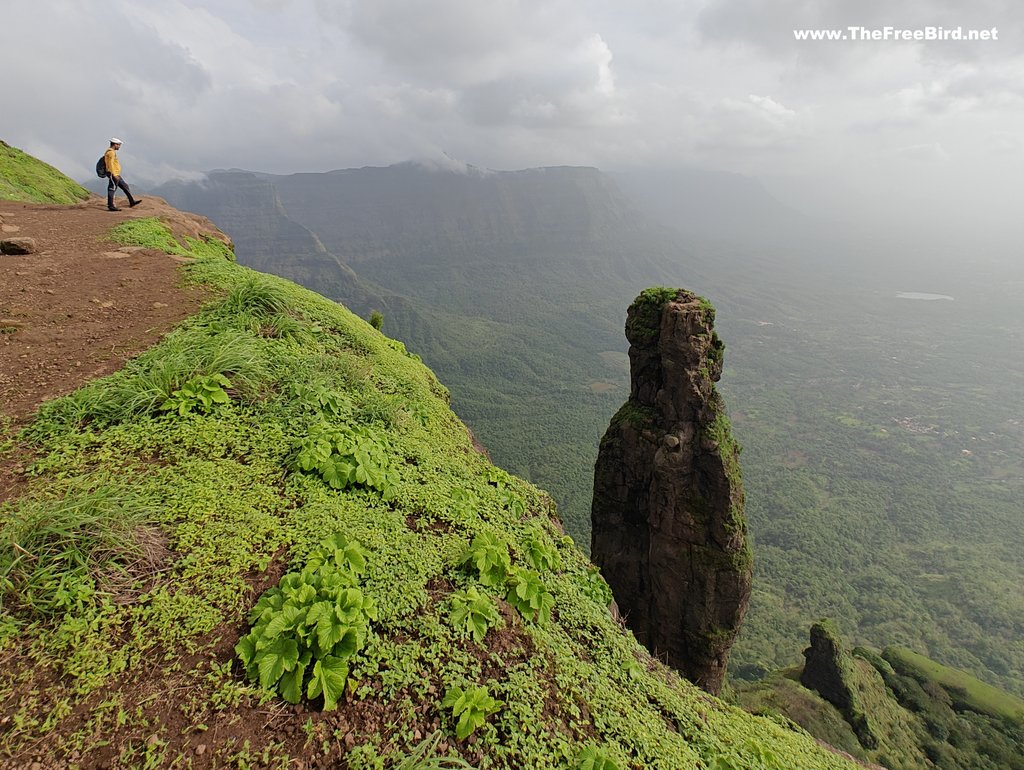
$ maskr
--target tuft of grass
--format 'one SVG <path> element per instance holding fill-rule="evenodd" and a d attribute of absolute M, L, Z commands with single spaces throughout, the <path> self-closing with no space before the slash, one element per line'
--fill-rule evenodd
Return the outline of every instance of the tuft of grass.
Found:
<path fill-rule="evenodd" d="M 5 515 L 0 530 L 0 608 L 37 616 L 50 616 L 82 609 L 100 589 L 103 574 L 112 575 L 125 572 L 126 565 L 142 559 L 146 534 L 142 534 L 153 512 L 141 498 L 109 486 L 92 489 L 69 489 L 63 497 L 28 500 L 19 506 L 17 516 Z"/>
<path fill-rule="evenodd" d="M 126 245 L 140 246 L 160 250 L 170 254 L 183 255 L 189 255 L 188 251 L 181 245 L 168 228 L 155 217 L 129 220 L 112 229 L 109 236 L 112 241 Z"/>
<path fill-rule="evenodd" d="M 219 258 L 234 262 L 235 256 L 230 246 L 215 238 L 204 236 L 198 239 L 185 236 L 183 245 L 165 224 L 155 217 L 146 217 L 127 221 L 110 230 L 109 238 L 113 241 L 124 245 L 139 246 L 164 251 L 165 253 L 202 259 Z"/>
<path fill-rule="evenodd" d="M 241 281 L 229 291 L 222 307 L 223 312 L 228 314 L 251 313 L 264 316 L 285 315 L 289 307 L 289 302 L 284 292 L 277 286 L 257 276 L 249 276 Z"/>
<path fill-rule="evenodd" d="M 0 200 L 63 204 L 74 204 L 89 197 L 89 191 L 63 174 L 55 168 L 0 140 Z"/>
<path fill-rule="evenodd" d="M 442 736 L 441 731 L 436 731 L 426 738 L 413 749 L 411 753 L 405 756 L 394 766 L 394 770 L 475 770 L 473 766 L 460 757 L 453 757 L 449 756 L 437 757 L 436 750 Z"/>
<path fill-rule="evenodd" d="M 69 396 L 44 404 L 39 413 L 39 418 L 26 434 L 30 437 L 62 425 L 66 427 L 85 423 L 116 424 L 135 416 L 153 413 L 159 409 L 173 393 L 192 378 L 219 374 L 228 378 L 240 394 L 253 394 L 268 374 L 266 364 L 252 335 L 228 328 L 212 333 L 206 327 L 181 327 L 168 336 L 159 350 L 150 351 L 133 360 L 120 372 L 91 384 Z"/>

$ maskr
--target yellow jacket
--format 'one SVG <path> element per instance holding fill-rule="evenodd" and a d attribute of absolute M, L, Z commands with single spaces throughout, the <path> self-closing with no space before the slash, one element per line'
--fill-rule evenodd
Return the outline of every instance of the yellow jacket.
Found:
<path fill-rule="evenodd" d="M 112 146 L 106 150 L 104 157 L 107 172 L 115 176 L 120 176 L 121 168 L 116 151 Z"/>

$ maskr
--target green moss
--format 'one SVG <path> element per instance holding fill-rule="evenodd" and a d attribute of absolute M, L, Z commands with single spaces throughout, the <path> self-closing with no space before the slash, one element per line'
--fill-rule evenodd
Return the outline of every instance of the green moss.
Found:
<path fill-rule="evenodd" d="M 697 299 L 705 313 L 705 317 L 708 325 L 713 325 L 716 317 L 716 311 L 712 303 L 706 298 L 702 296 L 697 296 Z"/>
<path fill-rule="evenodd" d="M 72 204 L 88 198 L 90 192 L 51 166 L 0 140 L 0 200 L 62 204 Z"/>
<path fill-rule="evenodd" d="M 665 304 L 678 298 L 683 294 L 684 290 L 665 287 L 652 287 L 641 292 L 629 307 L 626 329 L 626 336 L 632 342 L 642 344 L 650 344 L 657 338 L 660 333 L 661 314 Z"/>
<path fill-rule="evenodd" d="M 638 430 L 653 427 L 654 421 L 657 415 L 657 411 L 654 407 L 642 405 L 630 397 L 611 418 L 610 425 L 614 426 L 624 422 Z"/>

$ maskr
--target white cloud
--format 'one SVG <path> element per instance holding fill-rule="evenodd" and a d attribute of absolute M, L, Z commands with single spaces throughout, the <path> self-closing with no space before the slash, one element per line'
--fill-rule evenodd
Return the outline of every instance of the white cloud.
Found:
<path fill-rule="evenodd" d="M 913 145 L 896 148 L 893 153 L 894 155 L 914 161 L 923 162 L 946 162 L 950 157 L 940 143 L 936 142 Z"/>
<path fill-rule="evenodd" d="M 965 210 L 1014 195 L 1024 124 L 1024 55 L 1014 39 L 1024 33 L 1024 8 L 1009 0 L 980 0 L 969 7 L 951 0 L 913 0 L 897 5 L 881 0 L 704 0 L 700 3 L 638 0 L 627 7 L 602 0 L 431 0 L 168 0 L 162 4 L 119 0 L 51 0 L 44 15 L 35 0 L 7 0 L 4 8 L 5 44 L 0 50 L 0 69 L 5 72 L 3 138 L 85 177 L 110 134 L 123 135 L 128 181 L 170 173 L 233 166 L 280 172 L 325 169 L 452 155 L 482 167 L 505 168 L 572 163 L 605 166 L 698 163 L 744 173 L 797 174 L 858 188 L 866 172 L 886 179 L 891 164 L 921 167 L 940 162 L 944 174 L 928 182 L 938 188 L 967 174 L 986 179 Z M 796 44 L 792 28 L 855 24 L 999 25 L 1001 43 L 969 46 Z M 879 200 L 897 188 L 882 182 Z"/>

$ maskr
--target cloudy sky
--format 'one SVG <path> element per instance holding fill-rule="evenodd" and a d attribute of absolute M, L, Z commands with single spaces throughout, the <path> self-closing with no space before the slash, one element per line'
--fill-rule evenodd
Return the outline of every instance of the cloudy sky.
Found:
<path fill-rule="evenodd" d="M 122 157 L 128 181 L 153 181 L 214 168 L 238 167 L 275 172 L 328 169 L 449 156 L 490 169 L 584 163 L 607 169 L 694 165 L 758 176 L 776 195 L 807 210 L 958 223 L 985 230 L 1018 220 L 1024 167 L 1024 9 L 1019 0 L 642 0 L 116 0 L 4 0 L 0 74 L 0 137 L 84 179 L 111 134 L 124 138 Z M 998 40 L 981 42 L 848 41 L 797 42 L 792 30 L 851 27 L 996 29 Z"/>

